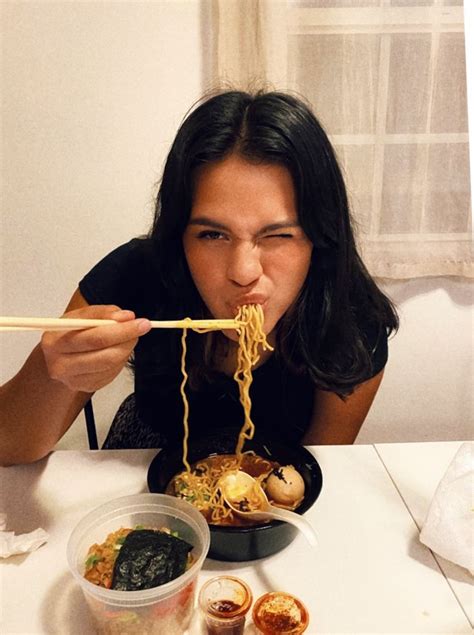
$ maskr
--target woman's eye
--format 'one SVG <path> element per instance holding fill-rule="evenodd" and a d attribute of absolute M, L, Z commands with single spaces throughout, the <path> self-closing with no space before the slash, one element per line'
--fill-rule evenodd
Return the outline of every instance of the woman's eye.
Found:
<path fill-rule="evenodd" d="M 199 232 L 198 237 L 199 239 L 212 240 L 210 241 L 217 240 L 224 238 L 224 236 L 221 232 L 210 230 L 204 230 L 206 231 Z"/>
<path fill-rule="evenodd" d="M 275 238 L 290 239 L 294 237 L 293 234 L 287 233 L 281 233 L 279 234 L 275 234 L 267 235 L 266 238 Z"/>

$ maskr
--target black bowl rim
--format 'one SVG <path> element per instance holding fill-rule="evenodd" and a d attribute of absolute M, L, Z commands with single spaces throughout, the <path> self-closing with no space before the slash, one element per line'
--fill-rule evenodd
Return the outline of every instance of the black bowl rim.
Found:
<path fill-rule="evenodd" d="M 318 461 L 313 454 L 302 445 L 296 445 L 292 448 L 300 453 L 302 462 L 311 463 L 311 470 L 315 470 L 317 478 L 319 476 L 320 485 L 312 497 L 311 503 L 306 507 L 304 503 L 294 512 L 301 515 L 311 508 L 319 497 L 322 490 L 323 482 L 323 477 L 321 468 Z M 218 532 L 224 534 L 240 534 L 253 533 L 284 525 L 283 521 L 272 520 L 272 521 L 246 526 L 233 526 L 217 525 L 208 523 L 211 532 Z M 168 455 L 180 451 L 180 446 L 160 450 L 151 461 L 147 474 L 147 484 L 150 492 L 155 492 L 158 490 L 152 488 L 151 483 L 152 479 L 151 477 L 159 462 L 159 458 L 163 459 L 163 454 Z M 268 439 L 264 441 L 261 439 L 255 439 L 262 445 L 267 445 L 271 446 L 272 444 L 282 445 L 277 439 Z M 206 455 L 206 458 L 220 454 L 232 454 L 232 452 L 212 452 Z M 207 438 L 212 438 L 212 434 Z M 165 493 L 161 491 L 157 493 Z"/>

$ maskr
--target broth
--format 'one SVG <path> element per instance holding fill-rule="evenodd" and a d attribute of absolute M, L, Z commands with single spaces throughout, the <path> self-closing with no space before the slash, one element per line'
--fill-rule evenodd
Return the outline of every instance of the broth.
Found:
<path fill-rule="evenodd" d="M 258 524 L 254 521 L 245 519 L 233 513 L 224 503 L 217 486 L 218 479 L 227 471 L 239 469 L 238 455 L 234 454 L 224 454 L 211 456 L 192 464 L 190 472 L 184 471 L 174 476 L 165 490 L 166 494 L 179 497 L 190 502 L 198 508 L 210 524 L 229 526 L 246 526 Z M 241 455 L 240 469 L 259 481 L 265 490 L 265 480 L 272 471 L 281 467 L 278 462 L 262 458 L 254 453 L 246 452 Z"/>

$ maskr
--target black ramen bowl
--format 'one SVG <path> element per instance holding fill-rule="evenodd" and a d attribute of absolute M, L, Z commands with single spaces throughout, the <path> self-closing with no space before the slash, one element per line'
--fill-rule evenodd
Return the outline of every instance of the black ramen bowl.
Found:
<path fill-rule="evenodd" d="M 211 542 L 208 557 L 218 560 L 229 561 L 248 561 L 271 555 L 286 547 L 295 537 L 298 531 L 295 526 L 279 521 L 272 521 L 249 526 L 224 526 L 210 525 Z M 245 442 L 244 451 L 252 450 L 261 457 L 276 461 L 282 465 L 293 465 L 305 481 L 305 493 L 303 501 L 295 512 L 303 515 L 316 501 L 322 489 L 322 474 L 319 464 L 311 453 L 302 446 L 285 444 L 276 440 L 255 438 Z M 164 493 L 169 483 L 176 474 L 184 469 L 182 459 L 182 446 L 161 450 L 153 460 L 148 471 L 148 486 L 151 493 Z M 224 431 L 192 442 L 188 449 L 188 460 L 190 464 L 217 454 L 234 454 L 238 433 Z"/>

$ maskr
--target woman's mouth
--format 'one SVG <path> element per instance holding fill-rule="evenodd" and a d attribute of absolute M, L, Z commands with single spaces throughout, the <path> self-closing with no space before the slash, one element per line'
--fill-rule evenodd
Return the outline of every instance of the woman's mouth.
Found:
<path fill-rule="evenodd" d="M 229 303 L 229 307 L 231 311 L 233 316 L 237 315 L 240 307 L 245 305 L 249 305 L 256 304 L 261 305 L 264 310 L 267 299 L 264 295 L 260 294 L 247 294 L 249 295 L 242 296 L 231 303 Z"/>

